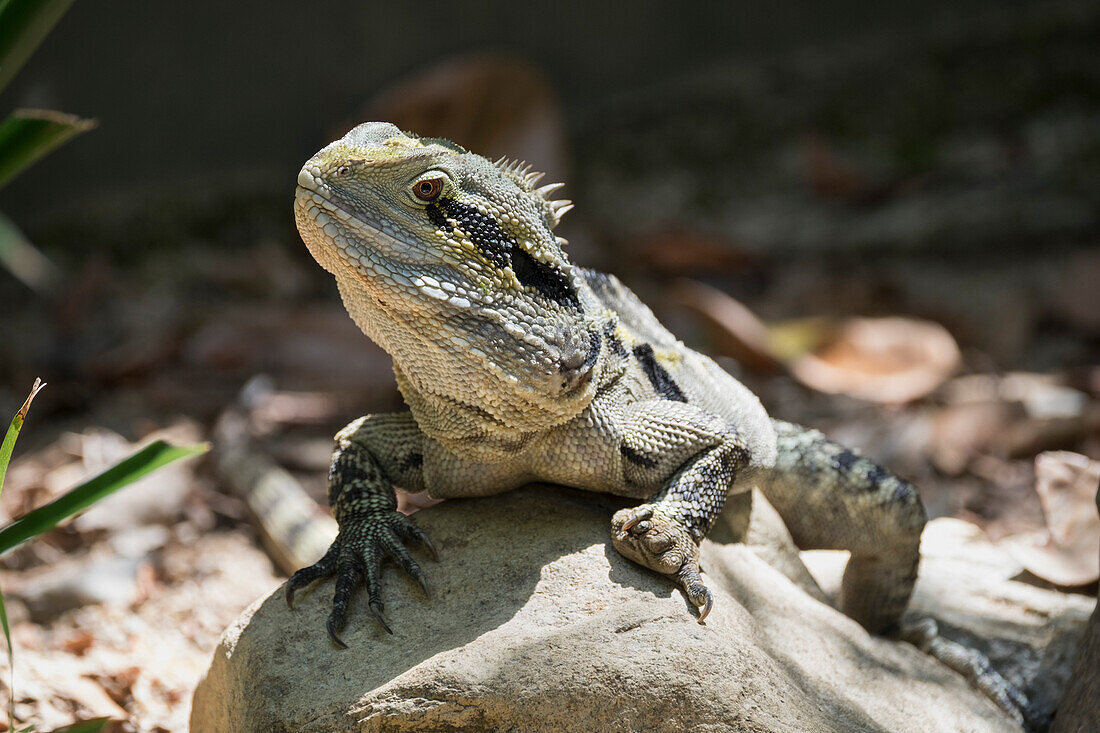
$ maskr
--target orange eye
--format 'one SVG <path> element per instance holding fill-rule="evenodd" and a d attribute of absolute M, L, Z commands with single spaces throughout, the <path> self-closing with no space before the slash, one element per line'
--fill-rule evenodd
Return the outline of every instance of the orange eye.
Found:
<path fill-rule="evenodd" d="M 431 201 L 438 197 L 442 189 L 443 183 L 442 178 L 420 180 L 413 187 L 413 192 L 416 197 L 424 201 Z"/>

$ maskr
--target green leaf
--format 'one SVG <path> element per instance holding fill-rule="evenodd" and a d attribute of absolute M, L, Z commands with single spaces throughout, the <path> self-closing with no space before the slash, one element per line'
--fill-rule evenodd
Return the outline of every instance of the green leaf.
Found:
<path fill-rule="evenodd" d="M 2 628 L 5 640 L 8 657 L 10 677 L 9 683 L 8 718 L 8 730 L 15 731 L 14 714 L 14 649 L 11 641 L 10 628 L 2 593 L 0 593 L 0 624 Z"/>
<path fill-rule="evenodd" d="M 2 490 L 6 471 L 17 439 L 34 398 L 45 385 L 40 379 L 36 378 L 29 394 L 23 404 L 13 417 L 0 448 L 0 493 Z M 11 642 L 10 629 L 2 594 L 0 592 L 0 622 L 6 643 L 11 677 L 9 685 L 8 724 L 9 730 L 14 730 L 14 650 Z"/>
<path fill-rule="evenodd" d="M 54 501 L 30 512 L 0 531 L 0 555 L 20 543 L 51 529 L 64 520 L 141 477 L 177 459 L 200 454 L 209 450 L 209 444 L 186 446 L 173 446 L 158 440 L 119 463 L 71 490 Z"/>
<path fill-rule="evenodd" d="M 40 295 L 48 295 L 54 292 L 61 279 L 60 273 L 54 264 L 29 241 L 12 221 L 0 213 L 0 264 L 28 287 Z"/>
<path fill-rule="evenodd" d="M 32 402 L 40 390 L 46 386 L 40 379 L 36 378 L 31 390 L 23 404 L 13 417 L 0 448 L 0 493 L 2 489 L 7 468 L 17 439 Z"/>
<path fill-rule="evenodd" d="M 102 717 L 77 722 L 54 730 L 49 733 L 97 733 L 103 730 L 108 724 L 112 722 L 110 718 Z"/>
<path fill-rule="evenodd" d="M 0 0 L 0 91 L 7 85 L 72 4 L 73 0 Z"/>
<path fill-rule="evenodd" d="M 96 120 L 83 119 L 76 116 L 49 110 L 17 109 L 0 125 L 0 188 L 34 162 L 74 136 L 94 128 L 97 124 Z"/>

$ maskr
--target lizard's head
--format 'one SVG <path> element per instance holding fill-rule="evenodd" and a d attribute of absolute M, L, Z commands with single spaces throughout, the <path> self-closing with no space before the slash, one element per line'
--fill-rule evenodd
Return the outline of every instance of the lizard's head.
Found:
<path fill-rule="evenodd" d="M 537 428 L 560 422 L 584 408 L 594 391 L 592 375 L 600 348 L 599 334 L 588 327 L 578 278 L 552 230 L 571 204 L 549 198 L 558 185 L 535 188 L 540 176 L 507 161 L 492 162 L 447 141 L 412 136 L 387 123 L 365 123 L 311 157 L 299 173 L 295 207 L 298 229 L 315 259 L 337 279 L 345 305 L 362 330 L 393 356 L 403 392 L 411 388 L 425 397 L 460 403 L 505 426 Z"/>

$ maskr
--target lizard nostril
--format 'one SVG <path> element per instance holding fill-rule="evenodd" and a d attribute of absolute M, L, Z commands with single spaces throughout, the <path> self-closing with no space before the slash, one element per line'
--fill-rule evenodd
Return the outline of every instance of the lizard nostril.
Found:
<path fill-rule="evenodd" d="M 349 167 L 346 165 L 340 165 L 336 170 L 337 175 L 345 175 L 349 171 Z"/>

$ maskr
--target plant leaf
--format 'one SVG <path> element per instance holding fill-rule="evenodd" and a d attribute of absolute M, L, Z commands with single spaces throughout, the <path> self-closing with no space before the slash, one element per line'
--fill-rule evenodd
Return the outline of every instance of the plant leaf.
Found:
<path fill-rule="evenodd" d="M 72 4 L 73 0 L 0 0 L 0 91 L 6 86 Z"/>
<path fill-rule="evenodd" d="M 57 267 L 29 241 L 12 221 L 0 213 L 0 263 L 13 275 L 31 289 L 40 295 L 48 295 L 54 291 L 61 278 Z"/>
<path fill-rule="evenodd" d="M 46 385 L 40 378 L 36 378 L 31 390 L 23 404 L 13 417 L 0 448 L 0 493 L 2 490 L 6 471 L 17 439 L 24 421 L 34 398 Z"/>
<path fill-rule="evenodd" d="M 29 394 L 22 405 L 13 417 L 0 448 L 0 492 L 2 492 L 3 485 L 7 467 L 10 461 L 14 446 L 33 400 L 38 393 L 45 385 L 40 378 L 36 378 Z M 10 629 L 2 594 L 0 592 L 0 621 L 7 647 L 11 679 L 9 684 L 8 724 L 9 730 L 14 730 L 14 650 L 11 642 Z"/>
<path fill-rule="evenodd" d="M 102 717 L 76 722 L 54 730 L 49 733 L 97 733 L 103 730 L 108 724 L 112 722 L 110 718 Z"/>
<path fill-rule="evenodd" d="M 0 188 L 34 162 L 74 136 L 93 128 L 98 124 L 96 120 L 83 119 L 76 116 L 49 110 L 29 109 L 16 109 L 0 126 Z"/>
<path fill-rule="evenodd" d="M 30 512 L 0 531 L 0 555 L 20 543 L 53 528 L 57 524 L 150 472 L 178 459 L 203 453 L 209 450 L 209 443 L 187 446 L 173 446 L 163 441 L 158 440 L 124 460 L 69 491 L 54 501 Z"/>
<path fill-rule="evenodd" d="M 8 729 L 13 731 L 15 730 L 14 719 L 14 649 L 11 641 L 10 628 L 2 593 L 0 591 L 0 621 L 7 647 L 10 677 L 9 684 L 8 719 Z"/>

